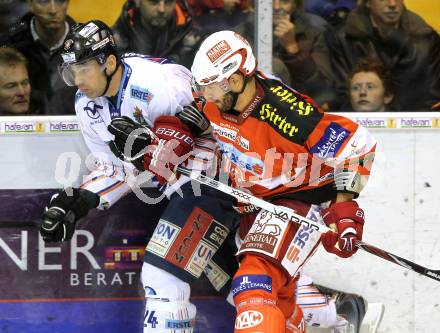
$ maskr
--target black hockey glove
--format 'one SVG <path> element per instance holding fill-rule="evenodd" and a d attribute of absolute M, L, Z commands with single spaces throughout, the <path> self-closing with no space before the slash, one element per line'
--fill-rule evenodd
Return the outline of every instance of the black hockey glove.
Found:
<path fill-rule="evenodd" d="M 113 119 L 108 126 L 108 131 L 115 136 L 114 140 L 110 142 L 109 147 L 116 157 L 126 162 L 131 162 L 139 171 L 144 171 L 143 158 L 147 147 L 152 143 L 151 130 L 144 126 L 125 116 Z"/>
<path fill-rule="evenodd" d="M 60 192 L 53 196 L 49 204 L 45 209 L 39 231 L 45 242 L 57 242 L 70 240 L 74 234 L 76 222 L 81 218 L 87 215 L 89 210 L 98 206 L 99 202 L 99 195 L 87 190 L 74 188 L 69 188 L 60 191 Z"/>

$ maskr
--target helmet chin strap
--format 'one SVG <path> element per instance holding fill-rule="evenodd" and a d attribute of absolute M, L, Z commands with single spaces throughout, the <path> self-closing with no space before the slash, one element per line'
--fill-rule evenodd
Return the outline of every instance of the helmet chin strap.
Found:
<path fill-rule="evenodd" d="M 113 77 L 117 71 L 120 65 L 119 61 L 115 69 L 111 74 L 107 74 L 106 70 L 108 69 L 106 68 L 105 67 L 104 74 L 106 78 L 106 85 L 104 89 L 104 92 L 99 96 L 105 96 L 108 91 L 111 81 Z"/>
<path fill-rule="evenodd" d="M 234 110 L 235 106 L 236 106 L 239 95 L 241 95 L 244 91 L 246 87 L 248 82 L 249 82 L 250 77 L 246 76 L 244 76 L 244 80 L 242 88 L 239 92 L 233 93 L 235 92 L 229 92 L 232 96 L 233 97 L 233 101 L 231 109 L 226 112 L 229 112 L 233 110 Z"/>

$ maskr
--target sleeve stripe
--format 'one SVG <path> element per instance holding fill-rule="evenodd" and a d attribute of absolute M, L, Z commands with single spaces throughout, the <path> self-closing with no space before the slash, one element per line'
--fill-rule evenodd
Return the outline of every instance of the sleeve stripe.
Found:
<path fill-rule="evenodd" d="M 117 181 L 117 182 L 105 188 L 98 192 L 96 193 L 100 196 L 102 196 L 114 190 L 124 184 L 126 184 L 125 183 L 121 181 Z"/>
<path fill-rule="evenodd" d="M 91 179 L 80 185 L 80 188 L 84 188 L 88 185 L 93 182 L 97 182 L 105 178 L 109 178 L 108 177 L 107 175 L 102 175 L 100 176 L 96 176 Z"/>

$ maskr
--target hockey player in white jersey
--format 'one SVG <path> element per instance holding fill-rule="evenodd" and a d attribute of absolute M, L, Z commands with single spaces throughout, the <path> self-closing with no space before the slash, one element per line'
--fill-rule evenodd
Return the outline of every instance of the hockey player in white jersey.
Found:
<path fill-rule="evenodd" d="M 44 212 L 40 232 L 45 242 L 57 242 L 71 239 L 75 230 L 76 222 L 87 214 L 92 208 L 107 209 L 133 189 L 129 186 L 138 172 L 131 163 L 124 163 L 114 155 L 120 155 L 125 145 L 116 139 L 107 127 L 113 119 L 117 119 L 126 126 L 139 123 L 148 126 L 165 142 L 169 133 L 180 134 L 173 137 L 178 141 L 173 151 L 179 156 L 191 153 L 208 161 L 214 157 L 215 140 L 201 134 L 210 124 L 192 113 L 191 73 L 181 65 L 168 63 L 165 59 L 155 59 L 136 54 L 117 55 L 111 30 L 102 22 L 94 20 L 87 23 L 76 25 L 66 38 L 59 71 L 66 84 L 79 87 L 75 102 L 76 113 L 85 142 L 96 158 L 96 168 L 85 177 L 80 187 L 64 189 L 55 195 Z M 203 201 L 195 197 L 190 183 L 180 177 L 179 182 L 184 197 L 170 193 L 170 200 L 146 249 L 142 274 L 142 280 L 147 300 L 144 327 L 144 332 L 192 332 L 197 309 L 190 302 L 190 282 L 196 280 L 203 272 L 216 283 L 212 285 L 218 290 L 227 289 L 228 269 L 236 269 L 221 262 L 221 255 L 215 254 L 227 237 L 235 222 L 231 198 L 220 194 L 209 188 L 202 188 Z M 132 148 L 133 155 L 145 138 L 140 134 Z M 148 224 L 148 211 L 144 216 Z M 214 276 L 221 271 L 224 276 Z M 205 163 L 197 163 L 203 169 Z M 194 169 L 196 162 L 189 166 Z M 138 165 L 135 158 L 133 164 Z"/>

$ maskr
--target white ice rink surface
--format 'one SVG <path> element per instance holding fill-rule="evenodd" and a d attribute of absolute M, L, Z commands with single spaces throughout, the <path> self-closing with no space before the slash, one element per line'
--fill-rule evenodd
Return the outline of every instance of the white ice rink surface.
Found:
<path fill-rule="evenodd" d="M 363 239 L 367 242 L 424 266 L 434 269 L 440 269 L 440 130 L 376 130 L 372 131 L 379 144 L 377 158 L 370 181 L 358 201 L 366 213 L 366 222 Z M 312 276 L 317 283 L 361 294 L 371 302 L 381 302 L 385 304 L 385 312 L 379 333 L 435 333 L 440 332 L 440 282 L 417 274 L 361 250 L 353 258 L 341 260 L 320 249 L 314 256 L 305 271 Z"/>

